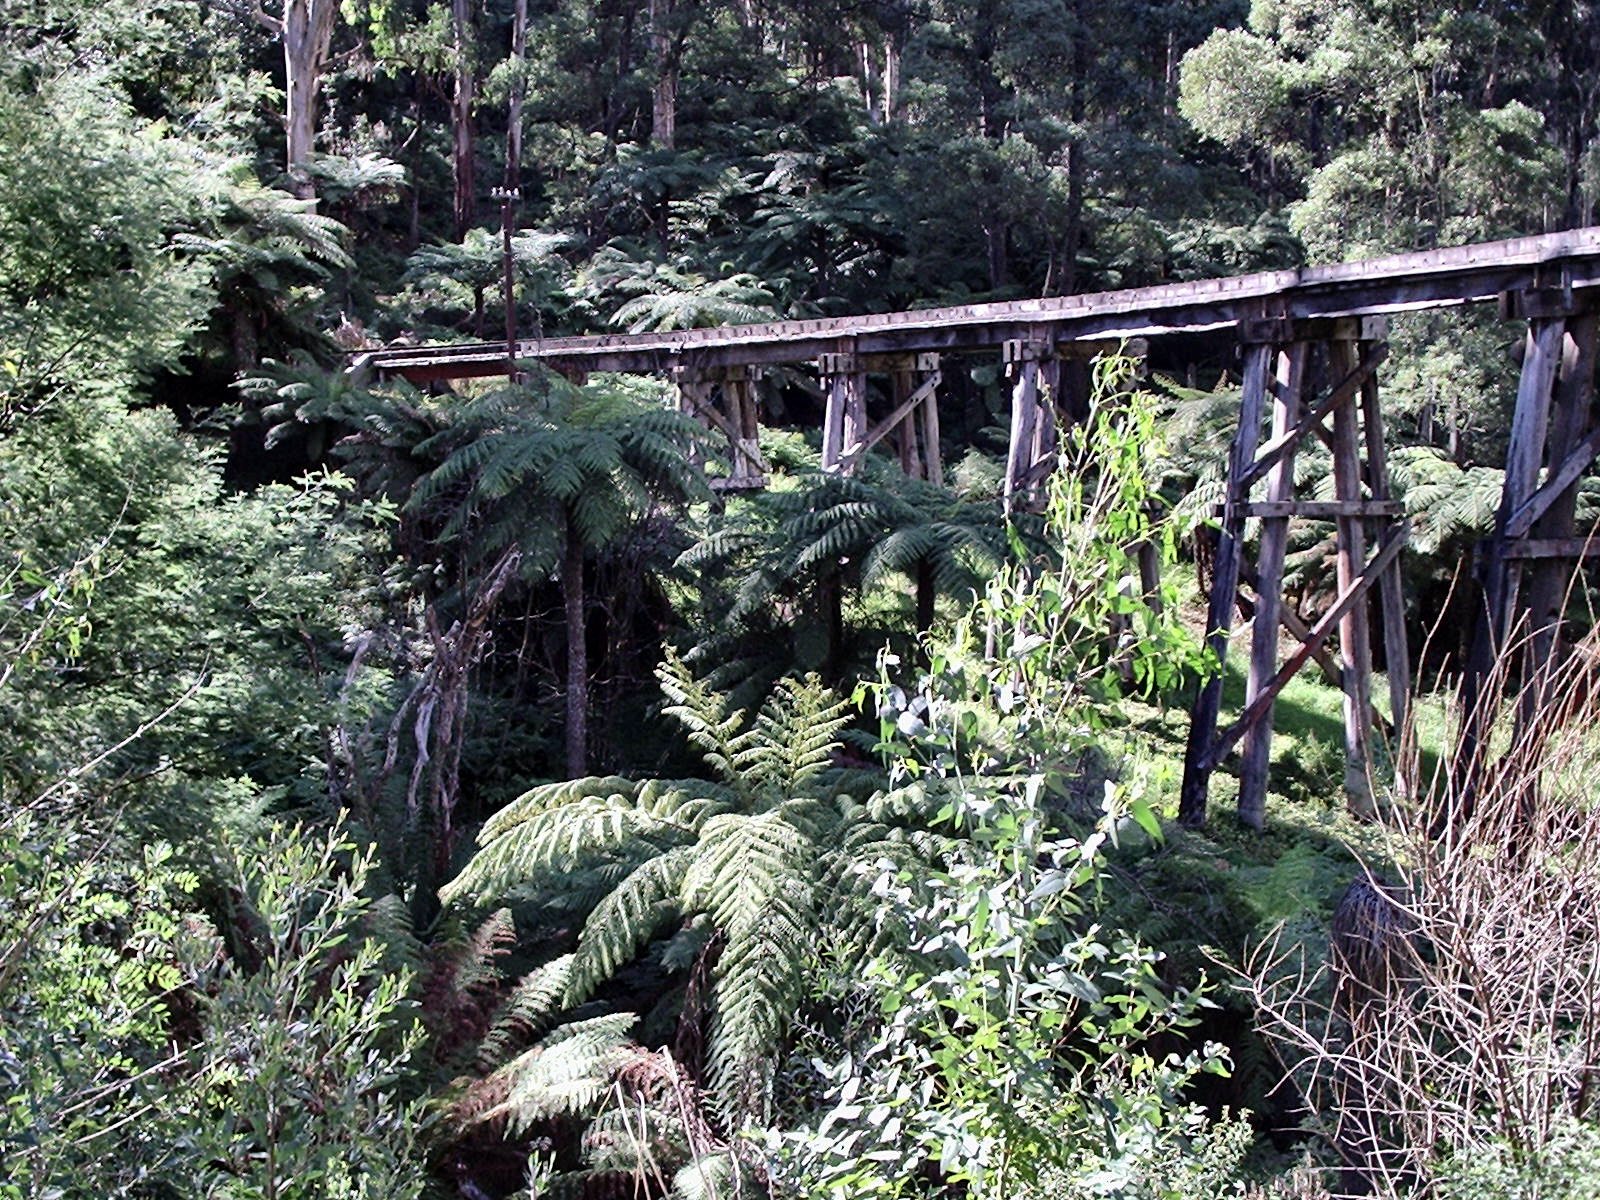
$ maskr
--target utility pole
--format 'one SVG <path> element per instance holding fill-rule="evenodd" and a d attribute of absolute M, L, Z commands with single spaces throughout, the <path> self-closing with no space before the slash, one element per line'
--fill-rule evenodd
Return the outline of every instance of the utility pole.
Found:
<path fill-rule="evenodd" d="M 500 187 L 491 190 L 491 197 L 502 201 L 503 269 L 503 287 L 507 368 L 508 379 L 515 383 L 519 377 L 516 359 L 517 335 L 516 304 L 514 277 L 513 229 L 516 217 L 516 206 L 520 198 L 520 191 L 515 187 Z"/>
<path fill-rule="evenodd" d="M 504 186 L 490 192 L 493 197 L 502 200 L 503 263 L 505 331 L 508 379 L 515 384 L 519 377 L 516 364 L 517 329 L 514 278 L 513 232 L 520 195 L 522 144 L 522 119 L 528 0 L 516 0 L 513 19 L 511 53 L 514 65 L 508 108 L 507 158 Z"/>

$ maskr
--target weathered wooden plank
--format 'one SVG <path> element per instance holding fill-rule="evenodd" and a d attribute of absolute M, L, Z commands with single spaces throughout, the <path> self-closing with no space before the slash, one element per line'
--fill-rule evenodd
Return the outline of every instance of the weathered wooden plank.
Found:
<path fill-rule="evenodd" d="M 1510 543 L 1504 550 L 1504 558 L 1515 560 L 1563 559 L 1568 560 L 1600 556 L 1600 533 L 1589 537 L 1552 538 L 1548 539 L 1526 538 Z"/>
<path fill-rule="evenodd" d="M 1357 500 L 1315 500 L 1257 501 L 1237 506 L 1244 517 L 1265 519 L 1291 517 L 1320 520 L 1333 520 L 1350 517 L 1396 517 L 1404 514 L 1403 502 L 1392 500 L 1361 499 Z M 1220 516 L 1220 508 L 1214 510 Z"/>
<path fill-rule="evenodd" d="M 1486 677 L 1487 666 L 1506 636 L 1517 590 L 1515 570 L 1508 565 L 1504 553 L 1511 516 L 1524 506 L 1535 491 L 1547 440 L 1552 394 L 1561 363 L 1566 321 L 1559 318 L 1530 323 L 1507 454 L 1502 497 L 1484 583 L 1485 636 L 1475 648 L 1475 665 L 1485 668 L 1481 677 Z"/>
<path fill-rule="evenodd" d="M 859 465 L 863 452 L 861 444 L 867 429 L 866 398 L 866 376 L 864 372 L 854 371 L 840 376 L 844 383 L 844 395 L 841 456 L 844 471 L 852 474 Z"/>
<path fill-rule="evenodd" d="M 827 386 L 822 441 L 821 466 L 824 471 L 837 471 L 841 466 L 844 443 L 844 415 L 847 402 L 847 376 L 840 374 L 823 376 Z"/>
<path fill-rule="evenodd" d="M 1521 564 L 1506 553 L 1513 541 L 1504 535 L 1511 518 L 1536 490 L 1539 469 L 1546 444 L 1551 400 L 1562 357 L 1566 320 L 1558 318 L 1530 322 L 1510 435 L 1502 493 L 1495 534 L 1487 545 L 1473 640 L 1462 687 L 1462 723 L 1453 765 L 1457 816 L 1471 808 L 1483 767 L 1483 750 L 1491 714 L 1485 711 L 1485 690 L 1510 628 Z"/>
<path fill-rule="evenodd" d="M 918 422 L 913 408 L 893 425 L 894 443 L 902 471 L 909 478 L 925 478 L 918 441 Z M 916 390 L 914 372 L 908 368 L 892 372 L 890 376 L 891 399 L 897 411 L 904 405 L 908 397 Z M 868 442 L 872 442 L 872 433 L 868 432 Z"/>
<path fill-rule="evenodd" d="M 1283 569 L 1288 540 L 1289 514 L 1263 521 L 1257 560 L 1257 601 L 1246 687 L 1246 705 L 1255 701 L 1275 673 Z M 1285 447 L 1275 458 L 1267 482 L 1267 500 L 1287 507 L 1293 495 L 1294 442 L 1281 440 L 1302 421 L 1302 394 L 1309 350 L 1308 342 L 1298 341 L 1290 344 L 1278 354 L 1273 406 L 1273 439 Z M 1270 699 L 1244 738 L 1237 812 L 1242 823 L 1259 830 L 1263 827 L 1272 730 L 1272 708 Z M 1241 489 L 1248 488 L 1248 481 L 1241 480 Z"/>
<path fill-rule="evenodd" d="M 1215 663 L 1214 672 L 1201 683 L 1193 706 L 1180 796 L 1179 819 L 1186 826 L 1197 827 L 1205 823 L 1209 779 L 1216 759 L 1210 754 L 1221 706 L 1224 664 L 1241 568 L 1244 517 L 1233 509 L 1240 498 L 1235 487 L 1256 456 L 1268 393 L 1268 383 L 1275 352 L 1271 345 L 1257 344 L 1246 347 L 1239 423 L 1233 440 L 1228 469 L 1229 508 L 1223 518 L 1214 565 L 1207 619 L 1206 642 Z"/>

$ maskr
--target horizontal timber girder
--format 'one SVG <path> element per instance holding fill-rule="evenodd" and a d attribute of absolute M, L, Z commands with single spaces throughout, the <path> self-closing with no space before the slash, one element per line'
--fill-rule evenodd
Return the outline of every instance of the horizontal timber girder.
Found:
<path fill-rule="evenodd" d="M 856 355 L 980 351 L 1045 335 L 1060 343 L 1145 336 L 1237 326 L 1246 340 L 1275 340 L 1274 328 L 1288 323 L 1495 301 L 1509 314 L 1545 313 L 1570 305 L 1572 289 L 1600 286 L 1600 227 L 1336 264 L 1099 293 L 810 320 L 794 320 L 669 332 L 528 339 L 517 342 L 515 360 L 541 362 L 561 372 L 612 371 L 649 374 L 682 365 L 702 369 L 720 366 L 807 362 L 837 351 L 845 338 Z M 352 370 L 420 382 L 505 374 L 508 356 L 505 342 L 382 349 L 352 355 Z"/>

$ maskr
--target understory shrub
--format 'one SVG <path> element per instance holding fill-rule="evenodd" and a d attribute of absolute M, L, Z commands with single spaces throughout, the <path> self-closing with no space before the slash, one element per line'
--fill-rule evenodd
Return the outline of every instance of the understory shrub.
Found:
<path fill-rule="evenodd" d="M 1522 646 L 1507 648 L 1480 703 L 1486 736 L 1476 770 L 1441 777 L 1421 802 L 1396 805 L 1386 821 L 1385 875 L 1375 863 L 1350 889 L 1335 916 L 1326 954 L 1287 929 L 1263 940 L 1246 960 L 1241 981 L 1313 1122 L 1344 1166 L 1343 1186 L 1392 1195 L 1430 1192 L 1443 1196 L 1594 1195 L 1597 1188 L 1594 1123 L 1600 1110 L 1600 813 L 1593 790 L 1600 754 L 1595 732 L 1600 705 L 1586 677 L 1600 644 L 1592 633 L 1558 667 L 1517 679 Z"/>

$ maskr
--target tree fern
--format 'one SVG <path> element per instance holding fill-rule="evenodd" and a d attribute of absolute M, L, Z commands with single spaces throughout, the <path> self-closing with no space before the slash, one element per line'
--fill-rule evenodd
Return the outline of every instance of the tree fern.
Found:
<path fill-rule="evenodd" d="M 472 1123 L 504 1120 L 510 1133 L 520 1135 L 538 1120 L 591 1110 L 609 1086 L 612 1075 L 632 1048 L 627 1036 L 636 1019 L 632 1014 L 612 1014 L 563 1024 L 531 1048 L 498 1069 L 477 1088 L 503 1096 L 491 1106 L 471 1113 Z"/>
<path fill-rule="evenodd" d="M 710 497 L 709 489 L 693 459 L 705 432 L 686 416 L 639 403 L 624 385 L 580 389 L 541 373 L 529 383 L 499 390 L 464 406 L 447 427 L 418 445 L 417 454 L 439 458 L 438 465 L 418 483 L 407 506 L 410 513 L 436 524 L 441 540 L 458 542 L 471 557 L 484 557 L 513 544 L 521 550 L 524 573 L 559 580 L 567 619 L 567 772 L 580 777 L 587 769 L 588 670 L 585 639 L 584 561 L 612 549 L 658 510 Z"/>
<path fill-rule="evenodd" d="M 519 1045 L 545 1031 L 561 1009 L 571 974 L 574 956 L 570 954 L 557 957 L 530 972 L 519 981 L 501 1006 L 477 1049 L 476 1066 L 480 1071 L 489 1072 L 503 1065 Z"/>
<path fill-rule="evenodd" d="M 927 806 L 908 800 L 860 803 L 838 790 L 846 775 L 834 763 L 847 710 L 813 678 L 780 682 L 755 714 L 732 710 L 727 697 L 696 678 L 681 661 L 671 657 L 658 674 L 674 715 L 716 778 L 633 781 L 616 777 L 582 779 L 534 788 L 488 821 L 480 836 L 480 850 L 443 895 L 484 900 L 515 893 L 547 901 L 577 871 L 592 884 L 596 865 L 615 869 L 615 883 L 593 902 L 561 981 L 563 1008 L 570 1012 L 675 923 L 695 931 L 694 954 L 715 934 L 710 999 L 709 1076 L 719 1109 L 734 1124 L 763 1115 L 772 1063 L 803 987 L 803 969 L 818 945 L 846 937 L 865 945 L 874 935 L 867 901 L 880 861 L 912 861 L 928 844 L 914 832 Z M 551 984 L 541 978 L 537 995 L 548 1000 Z"/>
<path fill-rule="evenodd" d="M 564 1002 L 570 1008 L 586 1000 L 596 986 L 634 958 L 647 942 L 679 913 L 678 899 L 685 874 L 693 862 L 694 850 L 688 846 L 678 846 L 638 864 L 623 881 L 591 910 L 568 974 Z"/>

